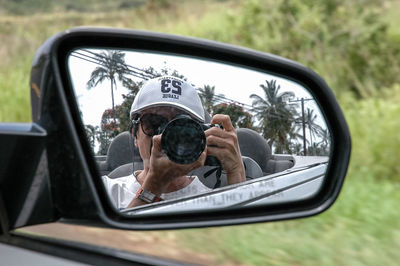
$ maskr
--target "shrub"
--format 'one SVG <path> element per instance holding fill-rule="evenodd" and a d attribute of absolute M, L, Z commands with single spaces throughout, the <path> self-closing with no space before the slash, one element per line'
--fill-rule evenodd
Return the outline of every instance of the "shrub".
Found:
<path fill-rule="evenodd" d="M 400 68 L 400 42 L 398 37 L 389 34 L 389 25 L 387 21 L 382 19 L 388 11 L 380 1 L 365 1 L 361 2 L 329 0 L 324 1 L 308 0 L 304 1 L 296 0 L 261 1 L 254 0 L 246 2 L 240 12 L 229 15 L 231 38 L 235 43 L 282 56 L 298 61 L 313 69 L 326 79 L 338 95 L 351 90 L 356 98 L 365 98 L 369 97 L 382 88 L 400 82 L 399 72 Z"/>
<path fill-rule="evenodd" d="M 352 151 L 350 167 L 350 171 L 357 171 L 359 176 L 371 176 L 377 179 L 388 179 L 400 182 L 400 165 L 399 161 L 400 155 L 400 119 L 399 121 L 400 113 L 400 85 L 396 85 L 394 88 L 388 89 L 389 94 L 382 96 L 385 98 L 372 98 L 356 101 L 349 97 L 342 101 L 346 119 L 349 125 L 352 136 Z"/>

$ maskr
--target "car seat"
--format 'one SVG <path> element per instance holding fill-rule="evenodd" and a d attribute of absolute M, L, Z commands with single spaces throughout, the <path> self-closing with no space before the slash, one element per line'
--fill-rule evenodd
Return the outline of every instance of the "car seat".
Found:
<path fill-rule="evenodd" d="M 132 143 L 133 139 L 129 136 L 129 132 L 125 131 L 116 136 L 110 145 L 107 152 L 107 156 L 105 161 L 97 161 L 101 175 L 106 175 L 118 167 L 125 164 L 132 162 L 132 151 L 131 147 L 134 147 L 135 161 L 140 162 L 142 161 L 139 154 L 138 150 Z"/>
<path fill-rule="evenodd" d="M 143 169 L 143 163 L 137 151 L 135 151 L 135 165 L 132 164 L 132 154 L 129 148 L 129 132 L 123 132 L 114 139 L 109 148 L 109 153 L 105 162 L 99 162 L 99 166 L 105 168 L 105 170 L 100 169 L 102 175 L 106 175 L 110 178 L 116 178 L 129 175 L 135 170 Z M 207 186 L 211 188 L 226 186 L 227 182 L 226 176 L 223 171 L 218 172 L 218 167 L 214 166 L 204 166 L 191 172 L 189 175 L 195 175 Z M 246 172 L 246 178 L 251 179 L 259 177 L 263 175 L 262 169 L 254 159 L 247 156 L 242 156 L 242 158 Z M 124 148 L 121 153 L 116 152 L 119 147 Z M 128 156 L 122 160 L 121 156 Z M 114 159 L 113 156 L 117 156 Z"/>
<path fill-rule="evenodd" d="M 244 128 L 237 129 L 237 134 L 240 148 L 242 156 L 246 156 L 254 159 L 256 163 L 260 166 L 264 174 L 270 174 L 280 172 L 287 169 L 293 167 L 294 163 L 294 158 L 289 155 L 284 157 L 272 155 L 271 149 L 269 145 L 265 139 L 261 135 L 252 129 Z"/>
<path fill-rule="evenodd" d="M 261 168 L 263 172 L 266 172 L 267 166 L 267 162 L 272 158 L 271 149 L 266 140 L 257 132 L 251 129 L 247 128 L 240 128 L 236 130 L 240 149 L 242 156 L 246 156 L 251 158 L 256 161 L 256 162 Z"/>

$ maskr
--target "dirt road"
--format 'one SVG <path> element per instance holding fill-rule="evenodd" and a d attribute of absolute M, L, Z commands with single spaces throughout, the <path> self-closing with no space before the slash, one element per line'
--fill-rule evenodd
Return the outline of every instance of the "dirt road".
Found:
<path fill-rule="evenodd" d="M 137 232 L 122 230 L 107 229 L 73 225 L 69 225 L 58 223 L 53 223 L 44 225 L 26 227 L 18 231 L 33 234 L 87 243 L 99 246 L 102 246 L 153 256 L 180 261 L 184 263 L 206 265 L 214 265 L 219 264 L 213 257 L 208 254 L 203 254 L 184 248 L 184 244 L 179 240 L 174 232 L 168 231 L 159 231 L 155 232 L 143 231 Z"/>

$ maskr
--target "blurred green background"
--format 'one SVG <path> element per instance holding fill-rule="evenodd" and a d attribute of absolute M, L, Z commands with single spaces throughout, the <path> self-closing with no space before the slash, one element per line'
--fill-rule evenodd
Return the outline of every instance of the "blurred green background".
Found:
<path fill-rule="evenodd" d="M 254 265 L 398 265 L 400 258 L 400 213 L 398 205 L 400 198 L 400 68 L 400 0 L 354 0 L 350 1 L 328 0 L 306 0 L 224 1 L 210 0 L 206 1 L 86 0 L 73 1 L 29 0 L 0 0 L 0 122 L 31 122 L 29 83 L 30 67 L 36 49 L 50 36 L 60 31 L 77 26 L 101 26 L 149 30 L 210 39 L 247 47 L 293 59 L 314 70 L 325 79 L 334 92 L 343 110 L 351 131 L 353 146 L 350 167 L 342 192 L 334 206 L 326 212 L 315 217 L 291 221 L 239 226 L 185 230 L 151 233 L 160 235 L 173 234 L 176 243 L 187 249 L 211 255 L 216 263 Z"/>

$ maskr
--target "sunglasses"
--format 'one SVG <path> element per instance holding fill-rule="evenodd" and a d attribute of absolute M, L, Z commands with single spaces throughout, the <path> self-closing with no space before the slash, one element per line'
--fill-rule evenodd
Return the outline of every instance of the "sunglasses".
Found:
<path fill-rule="evenodd" d="M 148 113 L 141 116 L 138 120 L 138 122 L 140 122 L 143 133 L 151 137 L 155 135 L 161 134 L 161 133 L 164 128 L 168 123 L 170 120 L 167 118 L 161 115 Z"/>

